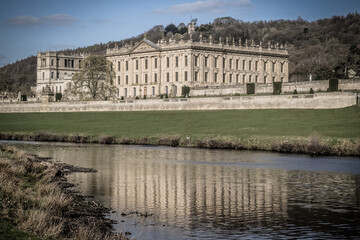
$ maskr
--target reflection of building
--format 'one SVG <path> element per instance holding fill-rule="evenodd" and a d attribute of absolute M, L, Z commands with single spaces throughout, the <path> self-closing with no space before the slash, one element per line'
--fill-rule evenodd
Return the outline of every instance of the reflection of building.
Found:
<path fill-rule="evenodd" d="M 67 55 L 55 52 L 46 51 L 38 53 L 37 58 L 37 86 L 36 91 L 37 97 L 44 90 L 46 85 L 50 87 L 53 93 L 62 93 L 68 88 L 71 83 L 72 77 L 75 73 L 79 71 L 79 64 L 87 55 L 82 54 L 80 55 Z"/>
<path fill-rule="evenodd" d="M 286 185 L 278 184 L 287 177 L 286 173 L 274 174 L 272 169 L 260 169 L 229 166 L 220 162 L 226 162 L 231 154 L 226 154 L 223 160 L 224 152 L 192 149 L 160 148 L 112 147 L 95 146 L 84 149 L 78 148 L 70 152 L 60 150 L 55 159 L 61 161 L 75 161 L 68 163 L 87 167 L 91 167 L 100 171 L 96 174 L 76 174 L 71 176 L 77 183 L 81 182 L 86 183 L 86 189 L 81 189 L 84 194 L 109 197 L 112 207 L 123 212 L 137 212 L 153 214 L 162 222 L 195 225 L 200 223 L 191 223 L 195 219 L 199 219 L 204 223 L 226 222 L 229 226 L 239 224 L 239 221 L 261 224 L 268 222 L 280 222 L 287 218 L 288 195 Z"/>
<path fill-rule="evenodd" d="M 191 39 L 186 41 L 182 40 L 178 41 L 171 39 L 167 42 L 164 38 L 156 44 L 146 39 L 146 38 L 134 46 L 128 45 L 107 49 L 106 56 L 113 64 L 116 75 L 115 84 L 118 90 L 118 97 L 130 97 L 141 96 L 154 97 L 164 93 L 170 96 L 181 96 L 181 87 L 186 85 L 191 87 L 200 86 L 211 86 L 234 85 L 249 83 L 261 83 L 288 82 L 288 55 L 287 51 L 277 44 L 273 46 L 269 43 L 265 48 L 262 44 L 256 45 L 254 43 L 242 45 L 233 39 L 226 38 L 225 42 L 220 38 L 218 43 L 214 42 L 211 36 L 207 42 L 200 34 L 200 42 L 195 42 Z"/>

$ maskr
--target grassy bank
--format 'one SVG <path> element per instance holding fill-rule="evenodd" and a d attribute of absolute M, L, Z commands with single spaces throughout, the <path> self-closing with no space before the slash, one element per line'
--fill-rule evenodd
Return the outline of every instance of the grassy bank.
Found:
<path fill-rule="evenodd" d="M 68 165 L 63 165 L 56 163 L 30 155 L 11 147 L 4 147 L 0 146 L 0 239 L 94 239 L 126 239 L 119 235 L 112 233 L 111 221 L 104 217 L 105 208 L 93 202 L 88 201 L 80 195 L 68 190 L 69 185 L 66 180 L 62 175 L 63 172 L 71 172 L 71 167 Z"/>
<path fill-rule="evenodd" d="M 293 109 L 252 110 L 186 111 L 159 111 L 137 112 L 101 112 L 67 113 L 22 113 L 0 114 L 0 138 L 5 139 L 82 142 L 167 145 L 175 146 L 213 148 L 266 150 L 315 154 L 359 155 L 360 127 L 360 108 L 356 106 L 346 108 L 340 109 L 305 110 Z"/>

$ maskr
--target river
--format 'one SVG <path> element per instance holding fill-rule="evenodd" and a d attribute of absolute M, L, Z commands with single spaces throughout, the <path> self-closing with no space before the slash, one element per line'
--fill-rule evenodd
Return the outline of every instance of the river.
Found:
<path fill-rule="evenodd" d="M 76 185 L 75 189 L 86 195 L 94 196 L 94 199 L 115 210 L 109 217 L 117 221 L 115 227 L 118 231 L 131 232 L 130 237 L 136 239 L 300 239 L 329 239 L 360 238 L 360 158 L 324 157 L 315 157 L 264 152 L 212 150 L 163 147 L 83 144 L 51 143 L 22 143 L 17 146 L 43 157 L 50 157 L 57 161 L 97 169 L 98 173 L 74 173 L 67 178 Z"/>

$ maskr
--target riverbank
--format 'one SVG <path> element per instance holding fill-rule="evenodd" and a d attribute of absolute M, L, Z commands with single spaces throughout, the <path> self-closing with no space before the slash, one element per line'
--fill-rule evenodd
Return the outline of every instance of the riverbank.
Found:
<path fill-rule="evenodd" d="M 30 133 L 0 133 L 0 139 L 5 140 L 30 141 L 68 142 L 75 143 L 119 144 L 132 145 L 148 145 L 161 146 L 182 147 L 195 148 L 216 149 L 239 150 L 271 151 L 285 153 L 293 153 L 314 155 L 360 156 L 360 140 L 326 138 L 316 134 L 306 137 L 268 137 L 241 139 L 219 138 L 184 138 L 176 136 L 150 137 L 126 138 L 128 137 L 119 138 L 104 135 L 98 136 L 91 136 L 76 134 L 67 135 L 63 134 L 43 133 L 32 134 Z"/>
<path fill-rule="evenodd" d="M 85 197 L 69 189 L 72 185 L 68 183 L 65 176 L 73 172 L 93 172 L 96 170 L 76 167 L 62 163 L 54 163 L 48 159 L 40 158 L 34 155 L 30 155 L 13 147 L 0 146 L 0 239 L 104 239 L 127 239 L 121 235 L 112 232 L 112 226 L 113 222 L 104 216 L 110 211 L 96 202 L 87 200 Z"/>
<path fill-rule="evenodd" d="M 84 143 L 156 145 L 205 148 L 214 149 L 259 150 L 293 153 L 302 153 L 314 155 L 327 155 L 360 156 L 360 109 L 358 105 L 349 107 L 338 109 L 283 109 L 261 110 L 224 110 L 202 111 L 150 111 L 128 112 L 86 112 L 64 113 L 0 113 L 0 139 L 7 140 L 46 141 Z"/>

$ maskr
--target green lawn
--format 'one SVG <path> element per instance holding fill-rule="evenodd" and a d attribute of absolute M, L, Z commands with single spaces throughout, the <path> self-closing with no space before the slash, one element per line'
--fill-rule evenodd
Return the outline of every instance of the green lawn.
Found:
<path fill-rule="evenodd" d="M 182 137 L 188 136 L 195 137 L 226 137 L 247 138 L 255 136 L 299 136 L 306 137 L 315 133 L 327 137 L 360 139 L 360 109 L 358 105 L 341 109 L 307 110 L 292 109 L 260 110 L 227 110 L 205 111 L 155 111 L 133 112 L 102 112 L 56 113 L 0 113 L 0 132 L 25 132 L 80 133 L 88 135 L 108 135 L 118 137 L 140 137 L 176 135 Z"/>

